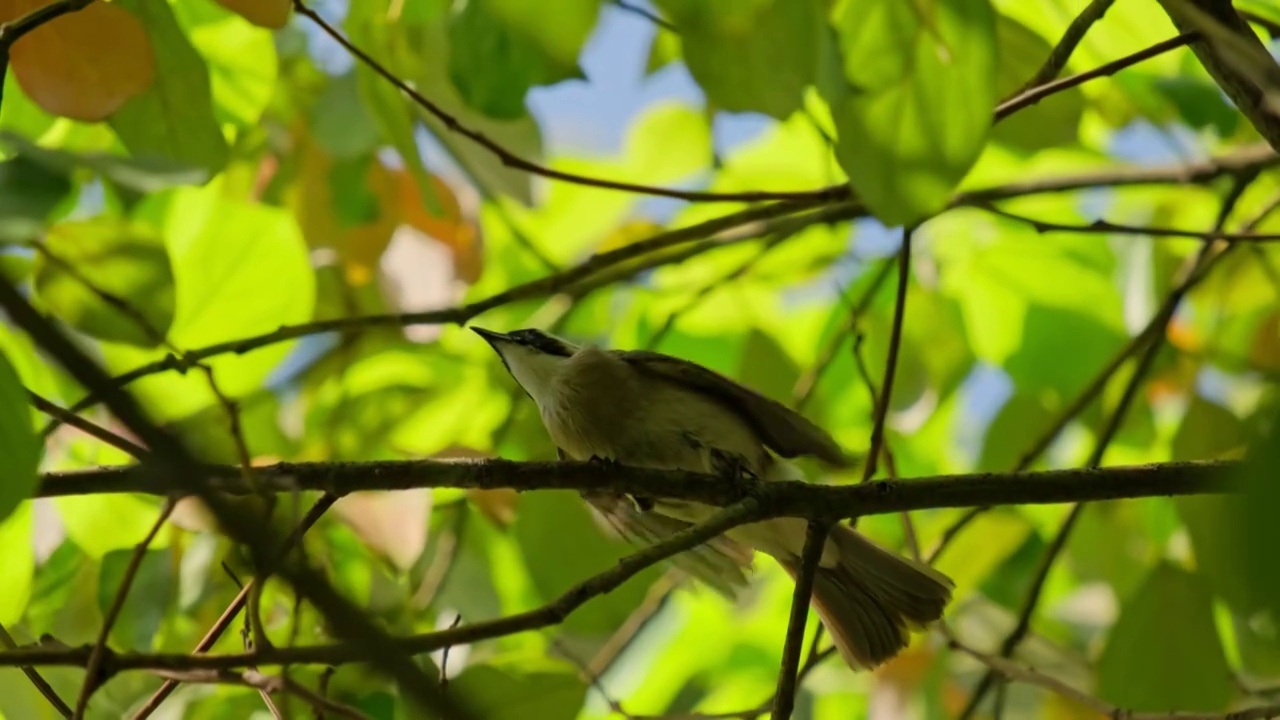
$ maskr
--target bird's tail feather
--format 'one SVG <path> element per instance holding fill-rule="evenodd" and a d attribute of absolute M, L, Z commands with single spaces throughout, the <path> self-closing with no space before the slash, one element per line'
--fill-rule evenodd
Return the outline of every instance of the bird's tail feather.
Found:
<path fill-rule="evenodd" d="M 838 562 L 832 567 L 819 567 L 815 575 L 812 597 L 814 607 L 845 661 L 855 669 L 873 668 L 893 657 L 909 643 L 911 630 L 920 630 L 941 617 L 954 587 L 950 579 L 927 565 L 898 555 L 882 548 L 847 526 L 836 525 L 829 536 L 838 549 Z M 798 573 L 799 557 L 779 560 L 793 579 Z"/>

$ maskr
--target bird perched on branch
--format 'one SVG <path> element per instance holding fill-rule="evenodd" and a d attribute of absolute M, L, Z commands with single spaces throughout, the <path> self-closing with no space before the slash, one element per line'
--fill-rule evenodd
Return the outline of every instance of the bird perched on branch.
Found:
<path fill-rule="evenodd" d="M 472 327 L 497 353 L 508 371 L 537 404 L 543 422 L 562 458 L 610 462 L 639 467 L 749 476 L 768 481 L 804 479 L 799 469 L 785 459 L 807 454 L 838 468 L 851 466 L 850 459 L 827 433 L 796 412 L 725 377 L 692 362 L 650 351 L 615 351 L 577 346 L 533 328 L 503 333 Z M 814 580 L 812 601 L 843 659 L 854 669 L 873 668 L 897 654 L 909 642 L 909 633 L 941 618 L 954 584 L 933 568 L 883 549 L 846 525 L 835 525 L 825 541 Z M 806 538 L 807 521 L 800 518 L 776 518 L 741 526 L 672 559 L 676 564 L 718 590 L 730 594 L 744 585 L 754 549 L 772 556 L 795 579 Z M 656 542 L 710 516 L 717 508 L 693 502 L 586 492 L 583 496 L 625 537 L 637 542 Z"/>

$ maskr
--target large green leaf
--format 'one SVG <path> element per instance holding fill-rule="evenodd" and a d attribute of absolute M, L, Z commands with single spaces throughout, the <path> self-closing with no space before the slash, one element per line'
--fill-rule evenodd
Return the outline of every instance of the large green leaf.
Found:
<path fill-rule="evenodd" d="M 846 0 L 835 10 L 834 21 L 839 32 L 846 88 L 823 88 L 839 134 L 836 153 L 856 192 L 884 223 L 894 225 L 913 223 L 942 208 L 983 149 L 990 128 L 996 96 L 996 21 L 987 0 L 942 0 L 921 4 L 884 0 Z"/>
<path fill-rule="evenodd" d="M 1231 451 L 1241 449 L 1245 439 L 1245 424 L 1231 411 L 1198 395 L 1194 395 L 1188 407 L 1173 441 L 1173 459 L 1178 461 L 1216 459 Z"/>
<path fill-rule="evenodd" d="M 0 521 L 0 547 L 5 548 L 5 561 L 0 564 L 0 586 L 5 589 L 0 595 L 0 625 L 10 626 L 21 618 L 31 596 L 35 566 L 34 547 L 32 540 L 32 504 L 26 503 L 14 511 L 14 507 L 4 508 L 4 517 Z M 7 486 L 0 488 L 0 502 L 5 502 L 9 493 L 4 491 Z"/>
<path fill-rule="evenodd" d="M 147 198 L 139 207 L 137 216 L 163 232 L 177 285 L 177 311 L 168 339 L 181 348 L 195 348 L 269 332 L 285 324 L 298 323 L 309 319 L 315 303 L 315 278 L 295 219 L 283 209 L 225 199 L 216 184 L 199 190 L 187 188 Z M 171 373 L 151 376 L 133 385 L 158 417 L 168 420 L 184 417 L 216 401 L 202 372 L 180 375 Z M 260 389 L 264 378 L 289 351 L 293 343 L 277 343 L 242 356 L 226 355 L 209 360 L 223 393 L 237 398 Z M 103 349 L 108 365 L 119 373 L 163 355 L 116 345 Z"/>
<path fill-rule="evenodd" d="M 992 132 L 992 139 L 1022 150 L 1032 151 L 1055 146 L 1075 143 L 1078 136 L 1078 127 L 1084 111 L 1084 95 L 1078 87 L 1058 92 L 1029 107 L 1023 109 L 999 123 Z M 996 80 L 996 98 L 1004 99 L 1019 91 L 1032 77 L 1049 56 L 1052 49 L 1048 41 L 1021 23 L 1001 14 L 997 21 L 996 29 L 999 52 Z"/>
<path fill-rule="evenodd" d="M 575 718 L 585 698 L 586 685 L 573 670 L 543 662 L 531 660 L 527 663 L 510 662 L 502 665 L 472 665 L 449 683 L 450 694 L 456 694 L 477 720 L 569 720 Z"/>
<path fill-rule="evenodd" d="M 146 229 L 115 220 L 103 219 L 61 223 L 50 231 L 45 240 L 46 252 L 38 253 L 35 271 L 35 292 L 40 302 L 64 322 L 96 338 L 144 347 L 156 347 L 162 343 L 173 321 L 175 310 L 175 292 L 173 272 L 162 239 Z"/>
<path fill-rule="evenodd" d="M 226 142 L 214 117 L 209 70 L 203 59 L 183 33 L 168 3 L 142 0 L 118 0 L 120 5 L 138 18 L 144 25 L 160 60 L 156 64 L 154 81 L 146 91 L 129 100 L 108 119 L 111 126 L 131 153 L 137 156 L 154 155 L 216 172 L 226 164 L 229 152 Z"/>
<path fill-rule="evenodd" d="M 50 215 L 71 191 L 72 185 L 66 172 L 52 169 L 25 156 L 19 155 L 0 163 L 0 242 L 20 242 L 32 239 L 45 229 Z"/>
<path fill-rule="evenodd" d="M 241 127 L 252 127 L 256 125 L 271 98 L 277 80 L 278 64 L 276 49 L 271 31 L 253 25 L 239 15 L 214 2 L 171 2 L 177 20 L 190 39 L 191 43 L 209 65 L 212 96 L 217 117 Z"/>
<path fill-rule="evenodd" d="M 144 555 L 132 580 L 127 598 L 127 611 L 122 612 L 110 630 L 113 642 L 128 649 L 142 651 L 152 649 L 155 637 L 176 598 L 175 560 L 167 550 L 149 549 Z M 112 551 L 102 558 L 98 589 L 98 606 L 105 614 L 119 591 L 134 552 L 133 548 Z"/>
<path fill-rule="evenodd" d="M 492 118 L 506 120 L 516 120 L 526 116 L 524 97 L 530 88 L 582 76 L 576 65 L 577 51 L 590 25 L 581 32 L 575 32 L 577 23 L 559 24 L 556 18 L 546 16 L 548 12 L 577 20 L 594 19 L 599 0 L 566 0 L 552 4 L 531 3 L 520 0 L 471 0 L 449 20 L 449 75 L 454 86 L 469 106 Z M 558 38 L 552 44 L 573 43 L 554 54 L 528 32 L 535 28 L 557 29 L 577 35 L 576 44 L 571 37 Z M 510 21 L 530 12 L 542 15 L 522 24 Z"/>
<path fill-rule="evenodd" d="M 316 142 L 335 160 L 344 160 L 371 155 L 377 147 L 379 139 L 379 129 L 370 113 L 370 109 L 362 100 L 356 73 L 352 72 L 330 79 L 311 111 L 310 128 Z M 407 147 L 412 147 L 412 131 L 406 118 L 402 131 L 408 142 Z M 387 135 L 400 134 L 388 130 Z M 366 176 L 360 174 L 361 181 Z"/>
<path fill-rule="evenodd" d="M 30 498 L 34 492 L 38 482 L 37 469 L 41 453 L 41 444 L 34 430 L 27 393 L 14 367 L 4 353 L 0 353 L 0 458 L 4 458 L 0 465 L 0 521 L 9 516 L 21 502 Z"/>
<path fill-rule="evenodd" d="M 1098 693 L 1101 698 L 1120 707 L 1139 712 L 1167 712 L 1173 708 L 1183 711 L 1215 712 L 1224 710 L 1232 694 L 1232 678 L 1214 622 L 1211 595 L 1202 577 L 1162 563 L 1155 568 L 1122 609 L 1121 614 L 1111 631 L 1098 665 Z"/>
<path fill-rule="evenodd" d="M 544 601 L 553 600 L 572 586 L 606 569 L 635 548 L 609 537 L 593 519 L 584 502 L 576 496 L 559 493 L 527 494 L 522 498 L 513 531 L 523 554 L 533 583 Z M 651 567 L 608 594 L 592 600 L 569 616 L 563 626 L 564 630 L 589 635 L 608 635 L 619 627 L 644 598 L 648 587 L 661 571 Z"/>
<path fill-rule="evenodd" d="M 732 0 L 728 2 L 708 3 L 701 0 L 657 0 L 657 4 L 680 30 L 684 62 L 714 108 L 734 112 L 754 111 L 783 119 L 801 108 L 804 90 L 817 79 L 819 38 L 823 27 L 823 3 L 818 0 Z"/>

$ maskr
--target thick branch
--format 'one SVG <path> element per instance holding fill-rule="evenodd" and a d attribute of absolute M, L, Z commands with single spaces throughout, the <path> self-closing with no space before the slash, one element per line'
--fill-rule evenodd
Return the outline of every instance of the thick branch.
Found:
<path fill-rule="evenodd" d="M 1235 462 L 1173 463 L 1094 469 L 1071 469 L 1032 473 L 978 473 L 836 486 L 799 482 L 772 482 L 751 486 L 714 475 L 624 467 L 603 470 L 593 463 L 565 462 L 521 462 L 493 459 L 480 461 L 413 460 L 352 463 L 285 463 L 258 468 L 257 481 L 262 492 L 321 490 L 340 495 L 357 491 L 439 487 L 481 489 L 599 491 L 697 501 L 720 506 L 729 505 L 753 493 L 763 501 L 767 516 L 818 517 L 835 514 L 845 517 L 912 510 L 1009 504 L 1046 504 L 1139 497 L 1232 492 Z M 46 474 L 39 490 L 42 497 L 127 492 L 170 494 L 181 491 L 161 481 L 143 465 Z M 236 467 L 211 465 L 207 468 L 214 488 L 239 494 L 248 491 Z"/>
<path fill-rule="evenodd" d="M 1231 0 L 1159 0 L 1162 6 L 1175 26 L 1183 33 L 1198 32 L 1201 38 L 1190 46 L 1203 66 L 1238 109 L 1273 148 L 1280 149 L 1280 116 L 1277 112 L 1276 92 L 1280 85 L 1280 69 L 1248 24 L 1234 8 Z"/>

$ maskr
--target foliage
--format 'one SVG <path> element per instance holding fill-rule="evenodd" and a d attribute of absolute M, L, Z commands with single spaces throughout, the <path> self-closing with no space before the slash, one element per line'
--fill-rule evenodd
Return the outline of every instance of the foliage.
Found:
<path fill-rule="evenodd" d="M 0 271 L 111 373 L 122 376 L 147 413 L 205 461 L 239 465 L 428 458 L 554 459 L 536 410 L 465 321 L 497 329 L 544 327 L 579 342 L 650 349 L 689 358 L 800 409 L 852 452 L 867 455 L 877 421 L 885 427 L 881 478 L 1241 458 L 1242 497 L 1153 498 L 1000 508 L 968 518 L 964 507 L 862 517 L 857 528 L 898 553 L 918 549 L 958 584 L 946 621 L 880 670 L 854 675 L 836 659 L 804 669 L 795 717 L 949 717 L 1002 705 L 1006 717 L 1095 717 L 1098 703 L 1143 712 L 1223 712 L 1271 700 L 1280 677 L 1280 584 L 1273 570 L 1279 500 L 1275 381 L 1280 368 L 1280 256 L 1274 248 L 1280 183 L 1251 109 L 1238 110 L 1185 43 L 1069 87 L 1028 88 L 1074 18 L 1108 5 L 1100 0 L 655 0 L 651 4 L 594 0 L 370 0 L 292 5 L 285 0 L 56 0 L 68 11 L 12 41 L 0 107 Z M 122 585 L 132 587 L 106 641 L 118 652 L 190 653 L 255 567 L 189 499 L 135 556 L 162 511 L 162 499 L 140 493 L 37 499 L 41 474 L 131 463 L 131 442 L 108 442 L 31 409 L 31 392 L 119 436 L 123 425 L 13 322 L 0 328 L 0 621 L 20 646 L 47 635 L 70 647 L 95 643 Z M 547 629 L 506 635 L 417 658 L 483 720 L 754 713 L 774 692 L 793 586 L 779 566 L 761 555 L 750 591 L 731 601 L 656 564 Z M 344 497 L 301 544 L 334 585 L 397 636 L 507 616 L 545 604 L 633 551 L 571 494 L 415 489 Z M 1122 0 L 1110 7 L 1051 76 L 1071 76 L 1127 57 L 1177 34 L 1160 1 Z M 419 717 L 391 681 L 354 661 L 332 670 L 295 665 L 288 677 L 369 718 Z M 276 647 L 332 642 L 334 631 L 281 580 L 262 588 L 259 628 Z M 155 717 L 266 717 L 263 697 L 242 682 L 183 685 Z M 87 718 L 126 717 L 162 684 L 154 673 L 118 673 L 89 699 Z M 0 664 L 0 718 L 57 717 L 30 677 Z M 605 149 L 586 137 L 617 119 L 591 116 L 594 103 L 637 106 Z M 37 668 L 68 704 L 82 691 L 83 669 Z M 281 495 L 269 523 L 287 531 L 316 497 Z M 1262 33 L 1280 26 L 1280 4 L 1238 1 Z M 905 226 L 913 229 L 905 308 L 894 291 Z M 20 27 L 44 0 L 3 0 L 0 21 Z M 804 464 L 812 480 L 852 484 L 860 475 Z M 238 622 L 210 652 L 243 651 Z M 1008 684 L 998 654 L 1035 671 Z M 1007 102 L 1030 89 L 1045 95 L 1014 110 Z M 296 693 L 270 697 L 307 713 Z M 1208 246 L 1223 230 L 1245 241 Z M 716 231 L 668 235 L 712 221 Z"/>

